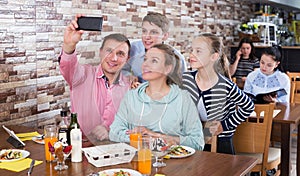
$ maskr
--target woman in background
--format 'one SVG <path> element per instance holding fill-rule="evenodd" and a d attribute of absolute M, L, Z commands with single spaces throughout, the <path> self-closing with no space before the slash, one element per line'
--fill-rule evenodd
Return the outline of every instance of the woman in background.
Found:
<path fill-rule="evenodd" d="M 192 72 L 185 72 L 183 75 L 183 87 L 188 90 L 197 107 L 202 122 L 206 124 L 204 131 L 205 137 L 213 135 L 218 135 L 217 146 L 217 152 L 231 154 L 235 154 L 232 139 L 237 126 L 247 118 L 254 109 L 254 105 L 250 98 L 237 87 L 234 83 L 230 81 L 227 69 L 229 64 L 226 56 L 225 56 L 223 44 L 221 39 L 214 35 L 209 33 L 204 33 L 193 39 L 192 46 L 192 52 L 190 55 L 190 64 L 192 68 L 197 70 Z M 209 127 L 207 124 L 215 124 Z"/>
<path fill-rule="evenodd" d="M 265 49 L 262 54 L 260 61 L 260 69 L 254 71 L 250 73 L 247 77 L 244 88 L 244 92 L 254 95 L 270 92 L 277 90 L 284 89 L 286 94 L 281 96 L 273 95 L 265 95 L 262 99 L 266 102 L 290 102 L 290 81 L 288 75 L 284 73 L 280 63 L 282 59 L 282 51 L 280 46 L 274 46 Z"/>
<path fill-rule="evenodd" d="M 252 40 L 248 38 L 243 38 L 239 43 L 237 52 L 236 53 L 235 57 L 232 59 L 229 67 L 231 76 L 235 78 L 236 78 L 236 83 L 238 84 L 239 88 L 243 89 L 243 86 L 245 81 L 248 74 L 258 68 L 259 68 L 259 60 L 255 55 L 255 49 Z"/>
<path fill-rule="evenodd" d="M 122 101 L 114 121 L 110 127 L 109 137 L 111 141 L 122 142 L 129 142 L 129 134 L 131 133 L 140 132 L 155 137 L 162 138 L 169 146 L 174 145 L 183 145 L 191 147 L 197 150 L 203 150 L 204 145 L 204 141 L 201 121 L 200 121 L 197 110 L 188 92 L 179 88 L 181 81 L 180 61 L 179 57 L 175 54 L 173 49 L 169 46 L 164 44 L 157 44 L 147 50 L 144 61 L 142 65 L 142 78 L 147 81 L 143 83 L 136 89 L 131 90 L 127 93 Z"/>

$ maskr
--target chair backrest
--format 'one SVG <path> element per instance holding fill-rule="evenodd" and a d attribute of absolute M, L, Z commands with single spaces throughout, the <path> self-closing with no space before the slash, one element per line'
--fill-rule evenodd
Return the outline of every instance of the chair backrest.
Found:
<path fill-rule="evenodd" d="M 210 121 L 206 122 L 201 122 L 203 123 L 203 127 L 204 135 L 205 144 L 209 144 L 211 146 L 211 150 L 209 151 L 213 152 L 217 152 L 217 137 L 216 135 L 212 135 L 209 129 L 211 127 L 217 125 L 213 122 L 215 121 Z M 219 125 L 221 125 L 220 123 Z"/>
<path fill-rule="evenodd" d="M 238 78 L 234 77 L 231 77 L 233 83 L 236 83 L 236 79 Z"/>
<path fill-rule="evenodd" d="M 267 164 L 268 154 L 271 132 L 273 115 L 274 105 L 275 107 L 274 103 L 269 103 L 271 104 L 255 104 L 255 108 L 254 110 L 256 113 L 256 117 L 250 117 L 244 122 L 237 127 L 235 134 L 233 137 L 234 148 L 235 148 L 236 153 L 263 153 L 264 158 L 263 156 L 262 160 L 264 164 Z"/>
<path fill-rule="evenodd" d="M 243 90 L 245 82 L 246 81 L 241 78 L 232 77 L 232 82 L 236 84 L 241 90 Z"/>
<path fill-rule="evenodd" d="M 300 103 L 300 72 L 287 72 L 288 77 L 289 76 L 291 83 L 290 100 L 291 103 Z"/>

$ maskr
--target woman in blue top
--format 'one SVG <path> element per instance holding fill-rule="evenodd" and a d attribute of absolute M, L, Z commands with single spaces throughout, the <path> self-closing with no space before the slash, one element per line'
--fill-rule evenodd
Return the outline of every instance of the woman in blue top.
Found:
<path fill-rule="evenodd" d="M 195 104 L 193 102 L 187 91 L 180 89 L 178 85 L 181 85 L 180 60 L 171 47 L 164 44 L 156 44 L 146 52 L 144 61 L 142 65 L 142 76 L 147 82 L 141 84 L 137 89 L 131 90 L 126 94 L 121 103 L 114 121 L 110 127 L 109 137 L 111 141 L 122 142 L 129 142 L 129 134 L 141 130 L 141 134 L 147 134 L 156 137 L 161 137 L 170 145 L 178 144 L 188 146 L 198 150 L 203 150 L 204 142 L 202 127 Z"/>
<path fill-rule="evenodd" d="M 260 69 L 256 70 L 252 72 L 247 76 L 246 81 L 244 87 L 244 91 L 255 96 L 259 94 L 270 92 L 281 89 L 285 90 L 287 94 L 281 96 L 273 95 L 267 95 L 262 98 L 266 102 L 290 102 L 290 81 L 288 75 L 284 73 L 280 63 L 281 63 L 282 57 L 281 46 L 274 46 L 265 49 L 262 54 L 260 61 Z"/>

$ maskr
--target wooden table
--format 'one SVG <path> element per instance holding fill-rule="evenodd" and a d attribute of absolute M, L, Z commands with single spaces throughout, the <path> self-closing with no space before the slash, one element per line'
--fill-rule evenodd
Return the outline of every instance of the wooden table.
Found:
<path fill-rule="evenodd" d="M 152 176 L 156 173 L 160 173 L 169 176 L 179 176 L 183 175 L 192 176 L 201 174 L 202 175 L 211 175 L 218 176 L 229 175 L 234 176 L 247 174 L 255 165 L 257 161 L 256 159 L 243 156 L 237 156 L 222 154 L 208 152 L 198 151 L 195 154 L 189 157 L 181 159 L 173 159 L 165 160 L 167 166 L 159 169 L 152 168 Z M 132 162 L 113 166 L 105 167 L 96 168 L 92 164 L 88 163 L 87 159 L 83 155 L 83 162 L 79 163 L 72 163 L 68 160 L 66 164 L 69 166 L 69 170 L 57 172 L 53 168 L 57 163 L 46 163 L 44 158 L 44 146 L 36 143 L 32 141 L 25 141 L 26 145 L 25 149 L 31 153 L 29 157 L 33 159 L 45 161 L 39 165 L 34 167 L 33 171 L 32 176 L 57 176 L 55 175 L 85 176 L 93 172 L 96 172 L 111 168 L 129 168 L 134 169 L 136 166 L 136 162 Z M 12 146 L 5 141 L 8 137 L 7 133 L 1 128 L 0 131 L 0 144 L 1 148 L 9 148 Z M 0 175 L 10 176 L 21 175 L 26 175 L 28 170 L 25 170 L 19 173 L 16 173 L 8 170 L 0 169 Z M 15 131 L 15 133 L 27 132 L 31 132 L 34 130 L 24 127 L 9 126 L 7 127 Z"/>
<path fill-rule="evenodd" d="M 300 152 L 298 152 L 300 149 L 300 122 L 299 124 L 300 116 L 300 104 L 294 104 L 296 103 L 290 104 L 276 103 L 276 105 L 275 109 L 281 109 L 281 111 L 278 115 L 274 117 L 273 122 L 273 126 L 271 138 L 272 141 L 277 141 L 281 142 L 281 175 L 282 175 L 286 176 L 291 175 L 291 165 L 290 161 L 291 159 L 290 155 L 291 151 L 291 136 L 292 130 L 296 127 L 294 126 L 298 126 L 297 145 L 297 159 L 296 163 L 297 171 L 297 175 L 300 175 Z"/>

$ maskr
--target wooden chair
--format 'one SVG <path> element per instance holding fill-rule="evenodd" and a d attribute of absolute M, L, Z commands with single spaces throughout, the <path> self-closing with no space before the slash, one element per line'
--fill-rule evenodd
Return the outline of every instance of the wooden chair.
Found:
<path fill-rule="evenodd" d="M 287 72 L 288 77 L 289 76 L 291 84 L 290 98 L 290 102 L 293 103 L 300 103 L 300 72 Z"/>
<path fill-rule="evenodd" d="M 231 77 L 233 83 L 236 83 L 236 77 Z"/>
<path fill-rule="evenodd" d="M 290 103 L 300 103 L 300 72 L 287 72 L 288 77 L 289 76 L 291 84 L 290 93 Z M 297 137 L 297 131 L 298 131 L 296 127 L 295 131 L 294 129 L 291 135 L 293 137 Z"/>
<path fill-rule="evenodd" d="M 216 153 L 217 151 L 217 136 L 212 136 L 211 141 L 205 144 L 210 144 L 211 146 L 211 147 L 210 150 L 211 148 L 210 152 L 212 152 Z"/>
<path fill-rule="evenodd" d="M 281 153 L 279 148 L 274 148 L 269 146 L 270 144 L 270 140 L 272 124 L 274 106 L 274 102 L 270 104 L 255 104 L 256 117 L 249 117 L 246 122 L 244 122 L 238 126 L 235 134 L 233 137 L 233 141 L 235 149 L 237 155 L 244 155 L 257 158 L 258 162 L 255 167 L 250 172 L 261 172 L 261 176 L 266 176 L 266 171 L 274 168 L 279 169 L 278 166 L 280 163 L 280 157 Z M 280 175 L 280 170 L 277 169 L 276 175 Z"/>
<path fill-rule="evenodd" d="M 205 138 L 205 143 L 210 145 L 211 146 L 210 151 L 216 153 L 217 151 L 217 136 L 214 135 L 210 137 L 208 138 L 209 139 Z M 211 122 L 207 122 L 203 123 L 203 129 L 208 128 L 209 128 L 209 126 L 213 123 Z M 205 137 L 205 134 L 204 135 Z"/>
<path fill-rule="evenodd" d="M 232 77 L 231 79 L 233 83 L 234 83 L 242 90 L 243 90 L 245 82 L 246 81 L 243 81 L 240 77 L 239 79 L 235 77 Z"/>
<path fill-rule="evenodd" d="M 217 136 L 213 136 L 212 138 L 211 145 L 211 152 L 212 152 L 216 153 L 217 151 Z"/>

